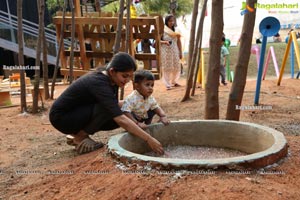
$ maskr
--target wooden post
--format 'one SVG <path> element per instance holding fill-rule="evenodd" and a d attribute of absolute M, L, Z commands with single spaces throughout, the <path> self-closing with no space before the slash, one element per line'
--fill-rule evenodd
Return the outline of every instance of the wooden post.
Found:
<path fill-rule="evenodd" d="M 80 47 L 80 53 L 81 61 L 83 65 L 83 69 L 85 70 L 89 70 L 90 68 L 90 64 L 87 59 L 86 56 L 85 40 L 83 32 L 83 28 L 81 24 L 77 24 L 76 21 L 76 17 L 81 17 L 80 0 L 75 0 L 75 22 L 77 30 L 79 43 Z"/>

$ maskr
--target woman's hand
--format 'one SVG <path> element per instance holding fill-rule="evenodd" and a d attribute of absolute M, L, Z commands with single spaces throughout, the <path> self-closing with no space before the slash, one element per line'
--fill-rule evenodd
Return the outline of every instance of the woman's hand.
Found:
<path fill-rule="evenodd" d="M 165 40 L 161 41 L 161 44 L 166 44 L 164 45 L 170 46 L 170 44 L 171 46 L 170 41 L 163 41 Z"/>
<path fill-rule="evenodd" d="M 154 138 L 150 136 L 147 140 L 147 143 L 154 152 L 160 155 L 163 155 L 164 153 L 163 147 L 162 146 L 160 142 Z"/>
<path fill-rule="evenodd" d="M 183 57 L 182 53 L 179 53 L 179 58 L 182 59 Z"/>
<path fill-rule="evenodd" d="M 126 130 L 130 133 L 138 137 L 147 142 L 147 143 L 154 152 L 160 154 L 160 155 L 164 154 L 164 151 L 162 146 L 160 142 L 147 133 L 146 131 L 142 129 L 133 121 L 123 114 L 114 118 L 114 121 L 120 126 Z"/>

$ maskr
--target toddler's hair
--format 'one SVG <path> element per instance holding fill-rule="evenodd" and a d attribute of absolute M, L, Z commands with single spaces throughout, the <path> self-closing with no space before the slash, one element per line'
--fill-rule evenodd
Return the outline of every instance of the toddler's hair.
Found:
<path fill-rule="evenodd" d="M 143 80 L 147 79 L 145 80 L 155 80 L 154 76 L 151 71 L 145 70 L 137 70 L 139 71 L 135 71 L 134 74 L 134 83 L 141 83 Z"/>

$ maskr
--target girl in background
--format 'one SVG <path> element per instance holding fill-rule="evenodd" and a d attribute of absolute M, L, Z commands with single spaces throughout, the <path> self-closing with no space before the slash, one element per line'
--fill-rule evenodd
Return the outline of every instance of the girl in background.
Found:
<path fill-rule="evenodd" d="M 169 90 L 173 87 L 176 87 L 181 86 L 177 83 L 180 77 L 181 71 L 181 66 L 180 59 L 182 59 L 182 47 L 179 33 L 175 32 L 175 17 L 172 15 L 167 15 L 165 19 L 164 33 L 161 42 L 161 51 L 162 73 L 162 80 L 165 85 L 167 90 Z"/>

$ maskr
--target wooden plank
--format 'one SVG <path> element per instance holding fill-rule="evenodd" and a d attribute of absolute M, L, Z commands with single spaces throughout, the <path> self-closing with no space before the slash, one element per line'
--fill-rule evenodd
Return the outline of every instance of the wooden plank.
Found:
<path fill-rule="evenodd" d="M 146 39 L 156 39 L 156 33 L 133 33 L 133 38 L 136 39 L 141 39 L 139 38 Z"/>
<path fill-rule="evenodd" d="M 115 26 L 117 25 L 118 19 L 117 17 L 95 17 L 91 18 L 81 17 L 75 17 L 75 24 L 84 25 L 86 24 L 101 25 L 107 24 Z M 156 18 L 150 17 L 138 17 L 140 18 L 131 19 L 130 24 L 131 25 L 135 26 L 148 24 L 151 25 L 155 25 L 156 21 Z M 57 16 L 53 18 L 53 23 L 56 24 L 61 24 L 62 22 L 62 18 L 61 16 Z M 71 17 L 65 17 L 65 24 L 71 24 Z M 126 24 L 126 18 L 123 18 L 123 24 Z"/>
<path fill-rule="evenodd" d="M 107 58 L 109 59 L 113 57 L 113 52 L 97 52 L 87 51 L 87 57 L 92 57 L 103 58 Z"/>
<path fill-rule="evenodd" d="M 115 37 L 116 33 L 114 32 L 106 32 L 98 33 L 84 32 L 84 36 L 87 38 L 97 39 L 102 38 L 106 39 L 110 39 L 114 37 Z M 121 37 L 124 38 L 125 38 L 125 33 L 121 33 Z"/>
<path fill-rule="evenodd" d="M 136 59 L 141 60 L 156 60 L 157 59 L 156 54 L 146 53 L 136 53 L 135 56 Z"/>
<path fill-rule="evenodd" d="M 88 72 L 90 71 L 86 70 L 80 70 L 74 69 L 73 71 L 74 77 L 77 77 L 82 76 Z M 61 74 L 65 76 L 69 76 L 69 69 L 67 68 L 63 68 L 65 69 L 61 68 L 60 70 Z"/>
<path fill-rule="evenodd" d="M 90 57 L 105 58 L 112 58 L 113 54 L 113 52 L 100 52 L 86 51 L 86 57 L 92 58 Z M 78 51 L 74 51 L 74 57 L 80 57 L 80 52 Z M 66 50 L 65 52 L 65 56 L 70 56 L 70 50 Z"/>
<path fill-rule="evenodd" d="M 75 50 L 77 51 L 75 51 L 74 49 L 73 54 L 74 52 L 74 57 L 80 57 L 80 51 Z M 65 50 L 64 52 L 64 56 L 70 56 L 71 52 L 70 54 L 71 51 L 69 50 Z M 67 66 L 63 67 L 66 68 L 66 67 Z"/>

